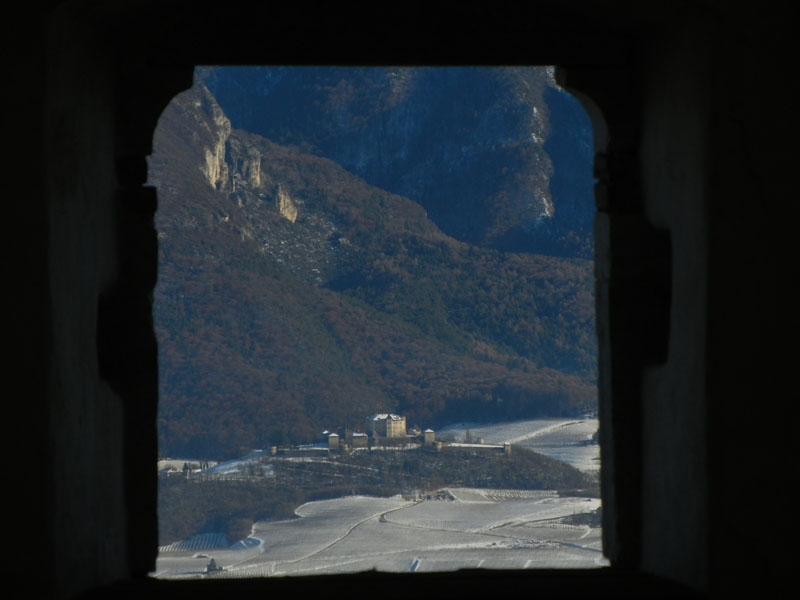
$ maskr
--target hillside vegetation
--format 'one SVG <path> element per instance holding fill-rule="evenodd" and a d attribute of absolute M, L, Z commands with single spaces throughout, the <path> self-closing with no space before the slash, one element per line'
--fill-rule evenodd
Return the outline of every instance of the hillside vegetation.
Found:
<path fill-rule="evenodd" d="M 234 128 L 207 88 L 199 83 L 175 99 L 161 116 L 150 164 L 150 182 L 158 187 L 159 278 L 153 301 L 160 371 L 159 441 L 161 454 L 226 459 L 253 448 L 314 440 L 323 429 L 346 425 L 360 429 L 367 414 L 392 411 L 406 415 L 409 425 L 433 426 L 460 419 L 486 420 L 575 415 L 594 409 L 596 369 L 592 260 L 506 251 L 460 241 L 443 233 L 419 203 L 370 185 L 331 160 Z"/>

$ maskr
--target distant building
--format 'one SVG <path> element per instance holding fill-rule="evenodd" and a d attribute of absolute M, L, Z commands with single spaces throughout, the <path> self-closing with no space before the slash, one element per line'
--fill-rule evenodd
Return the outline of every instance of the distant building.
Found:
<path fill-rule="evenodd" d="M 222 571 L 226 570 L 225 569 L 217 564 L 215 560 L 212 557 L 206 568 L 206 573 L 212 573 Z"/>
<path fill-rule="evenodd" d="M 423 444 L 428 445 L 434 443 L 435 439 L 435 433 L 432 429 L 428 428 L 423 433 Z"/>
<path fill-rule="evenodd" d="M 337 450 L 339 447 L 339 443 L 340 439 L 338 434 L 334 432 L 328 434 L 328 448 L 332 450 Z"/>
<path fill-rule="evenodd" d="M 402 438 L 406 436 L 406 418 L 393 414 L 383 414 L 376 414 L 367 418 L 367 430 L 371 435 L 376 436 L 390 438 Z"/>

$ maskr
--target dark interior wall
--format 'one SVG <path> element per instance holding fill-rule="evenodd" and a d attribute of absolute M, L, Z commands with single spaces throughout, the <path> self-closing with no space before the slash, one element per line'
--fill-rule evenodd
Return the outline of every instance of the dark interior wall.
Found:
<path fill-rule="evenodd" d="M 757 13 L 706 7 L 645 43 L 644 125 L 641 148 L 645 216 L 656 226 L 670 230 L 672 283 L 668 361 L 645 370 L 642 389 L 642 526 L 641 569 L 697 584 L 720 598 L 744 592 L 760 593 L 788 577 L 790 553 L 782 534 L 790 511 L 789 479 L 782 463 L 792 439 L 790 428 L 793 358 L 788 341 L 796 335 L 796 291 L 790 290 L 795 274 L 792 243 L 797 217 L 790 148 L 797 134 L 797 119 L 789 90 L 783 90 L 789 35 L 785 15 L 775 3 Z"/>
<path fill-rule="evenodd" d="M 671 280 L 668 341 L 664 363 L 645 368 L 642 380 L 641 454 L 642 458 L 641 521 L 641 567 L 647 571 L 674 577 L 701 587 L 708 578 L 708 526 L 707 443 L 706 438 L 707 408 L 701 400 L 705 393 L 708 254 L 707 236 L 709 196 L 709 130 L 705 127 L 711 111 L 710 40 L 706 19 L 695 14 L 695 20 L 678 21 L 675 27 L 661 32 L 645 48 L 647 64 L 643 89 L 643 127 L 641 141 L 642 186 L 644 215 L 657 228 L 669 231 Z"/>
<path fill-rule="evenodd" d="M 59 552 L 53 565 L 56 588 L 74 592 L 83 589 L 89 580 L 108 581 L 127 569 L 126 499 L 124 492 L 124 470 L 118 466 L 123 452 L 124 413 L 122 401 L 99 375 L 96 335 L 99 296 L 119 276 L 117 228 L 117 217 L 114 134 L 113 82 L 109 77 L 108 53 L 94 44 L 93 36 L 77 23 L 52 29 L 48 41 L 44 150 L 47 235 L 51 352 L 47 365 L 50 437 L 54 452 L 51 459 L 55 474 L 52 524 Z"/>
<path fill-rule="evenodd" d="M 40 592 L 44 597 L 50 596 L 54 553 L 47 510 L 53 511 L 53 504 L 47 500 L 52 496 L 54 474 L 52 446 L 46 421 L 49 417 L 47 362 L 50 352 L 48 255 L 45 183 L 42 174 L 42 141 L 45 129 L 42 117 L 45 82 L 44 66 L 45 61 L 40 29 L 44 10 L 40 9 L 27 12 L 23 26 L 10 29 L 0 42 L 4 56 L 20 56 L 19 60 L 8 60 L 8 74 L 14 93 L 2 93 L 3 130 L 14 143 L 14 150 L 26 159 L 13 161 L 14 177 L 10 179 L 7 191 L 10 221 L 15 225 L 4 234 L 3 288 L 10 299 L 5 341 L 11 355 L 8 371 L 21 385 L 9 384 L 2 398 L 12 406 L 6 417 L 8 433 L 5 437 L 8 455 L 20 449 L 11 444 L 14 429 L 36 433 L 37 442 L 29 445 L 25 453 L 26 467 L 12 471 L 5 485 L 11 508 L 19 517 L 9 523 L 8 530 L 13 539 L 21 541 L 33 530 L 44 530 L 44 544 L 18 543 L 24 552 L 34 550 L 47 575 L 34 584 L 32 593 Z M 11 405 L 12 391 L 17 388 L 24 388 L 26 393 Z M 29 579 L 32 569 L 24 569 L 11 579 Z"/>
<path fill-rule="evenodd" d="M 390 15 L 371 9 L 369 27 L 340 6 L 325 15 L 302 7 L 231 1 L 222 6 L 197 2 L 90 2 L 80 0 L 30 6 L 3 40 L 5 56 L 13 57 L 3 112 L 13 160 L 7 181 L 12 208 L 7 241 L 13 304 L 8 345 L 15 350 L 14 377 L 25 382 L 23 399 L 12 403 L 11 425 L 27 433 L 26 467 L 11 476 L 13 534 L 21 558 L 12 570 L 43 597 L 63 598 L 121 581 L 109 595 L 231 595 L 231 587 L 184 588 L 142 582 L 155 558 L 155 455 L 156 356 L 149 301 L 155 275 L 154 191 L 142 187 L 156 117 L 174 94 L 190 85 L 192 65 L 303 62 L 560 64 L 566 85 L 585 94 L 600 110 L 609 135 L 596 160 L 598 214 L 596 227 L 605 536 L 613 567 L 596 574 L 555 573 L 437 576 L 425 584 L 474 593 L 500 587 L 534 593 L 637 596 L 644 591 L 676 592 L 671 581 L 724 598 L 733 590 L 766 591 L 790 572 L 785 516 L 790 508 L 791 381 L 796 301 L 792 226 L 796 215 L 792 155 L 780 141 L 796 137 L 791 71 L 787 71 L 788 21 L 777 4 L 742 13 L 721 2 L 674 3 L 548 2 L 505 10 L 464 3 L 441 10 L 399 7 Z M 344 592 L 359 579 L 316 580 Z M 407 580 L 392 582 L 399 594 Z"/>
<path fill-rule="evenodd" d="M 710 558 L 715 587 L 729 593 L 742 578 L 754 586 L 789 579 L 795 560 L 782 533 L 794 514 L 793 473 L 794 418 L 798 394 L 794 376 L 797 371 L 798 298 L 797 227 L 799 215 L 796 176 L 798 117 L 796 102 L 798 83 L 790 56 L 792 23 L 780 9 L 767 5 L 754 20 L 745 12 L 729 15 L 717 24 L 719 42 L 713 47 L 712 109 L 708 125 L 712 142 L 709 154 L 708 305 L 705 401 L 710 418 L 708 423 L 710 508 L 714 518 L 709 525 L 713 551 Z"/>

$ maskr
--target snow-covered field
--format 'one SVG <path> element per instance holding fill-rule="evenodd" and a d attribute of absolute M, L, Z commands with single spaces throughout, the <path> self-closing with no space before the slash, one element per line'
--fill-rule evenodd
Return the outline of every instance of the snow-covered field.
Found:
<path fill-rule="evenodd" d="M 598 429 L 598 419 L 536 419 L 530 420 L 488 425 L 456 424 L 437 431 L 437 437 L 452 435 L 458 441 L 464 440 L 468 429 L 473 441 L 481 437 L 486 444 L 502 444 L 506 442 L 558 459 L 586 472 L 599 471 L 599 445 L 587 443 Z"/>
<path fill-rule="evenodd" d="M 382 498 L 355 496 L 308 503 L 297 509 L 298 519 L 278 522 L 260 522 L 255 525 L 251 537 L 255 544 L 237 549 L 220 549 L 202 552 L 161 552 L 154 576 L 162 578 L 203 577 L 249 577 L 351 572 L 373 569 L 390 572 L 455 570 L 461 568 L 590 568 L 607 564 L 601 553 L 600 529 L 561 523 L 561 517 L 594 510 L 599 506 L 599 499 L 558 497 L 555 492 L 533 492 L 511 500 L 501 499 L 520 495 L 514 491 L 465 489 L 450 489 L 456 500 L 408 502 L 400 497 Z M 210 575 L 203 575 L 210 558 L 226 570 Z"/>
<path fill-rule="evenodd" d="M 386 498 L 354 496 L 308 503 L 296 509 L 297 518 L 285 521 L 256 523 L 249 538 L 235 547 L 200 551 L 200 540 L 193 548 L 191 540 L 160 550 L 153 576 L 161 578 L 285 576 L 375 570 L 394 572 L 448 571 L 464 568 L 510 569 L 543 568 L 591 568 L 608 564 L 602 553 L 600 528 L 563 523 L 566 516 L 594 511 L 601 504 L 598 498 L 560 497 L 554 491 L 492 490 L 449 488 L 452 500 L 409 501 L 400 497 Z M 467 428 L 473 438 L 483 438 L 488 445 L 509 442 L 555 457 L 587 471 L 599 469 L 598 446 L 581 444 L 597 430 L 597 420 L 536 420 L 489 426 L 455 426 L 442 431 L 462 440 Z M 205 575 L 205 569 L 212 557 L 225 571 Z"/>

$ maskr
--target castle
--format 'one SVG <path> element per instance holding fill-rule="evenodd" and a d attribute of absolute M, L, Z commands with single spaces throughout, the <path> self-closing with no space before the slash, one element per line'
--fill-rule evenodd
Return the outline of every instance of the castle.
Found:
<path fill-rule="evenodd" d="M 374 437 L 397 438 L 402 438 L 406 436 L 406 417 L 384 413 L 382 414 L 375 414 L 367 417 L 367 432 Z"/>
<path fill-rule="evenodd" d="M 344 427 L 337 432 L 323 432 L 327 440 L 328 449 L 335 450 L 346 448 L 365 448 L 369 446 L 370 440 L 379 445 L 388 441 L 406 441 L 409 436 L 406 426 L 406 417 L 394 414 L 383 413 L 372 415 L 366 418 L 365 425 L 366 432 L 360 432 Z M 413 432 L 416 437 L 419 432 Z M 427 439 L 432 439 L 430 433 Z"/>

